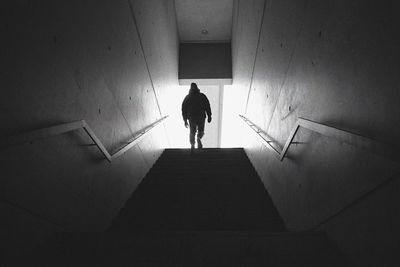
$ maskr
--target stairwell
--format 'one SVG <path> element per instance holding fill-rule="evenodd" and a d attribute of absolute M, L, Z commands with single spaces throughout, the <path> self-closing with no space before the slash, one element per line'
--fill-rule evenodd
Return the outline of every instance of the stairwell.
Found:
<path fill-rule="evenodd" d="M 52 239 L 36 256 L 41 265 L 99 266 L 346 266 L 347 262 L 334 245 L 330 243 L 323 232 L 288 232 L 278 212 L 243 149 L 221 149 L 211 148 L 193 151 L 182 149 L 166 149 L 127 202 L 106 233 L 57 233 Z"/>
<path fill-rule="evenodd" d="M 126 231 L 130 229 L 151 230 L 208 230 L 212 231 L 227 230 L 237 231 L 246 230 L 256 230 L 274 232 L 286 231 L 284 224 L 247 157 L 242 149 L 204 149 L 192 154 L 187 150 L 166 150 L 144 179 L 123 209 L 111 228 L 114 231 Z"/>

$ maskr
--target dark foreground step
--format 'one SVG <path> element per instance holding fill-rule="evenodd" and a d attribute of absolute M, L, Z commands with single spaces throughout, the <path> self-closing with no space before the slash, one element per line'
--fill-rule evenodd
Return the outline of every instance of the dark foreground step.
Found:
<path fill-rule="evenodd" d="M 142 181 L 111 224 L 110 231 L 117 232 L 128 232 L 132 230 L 183 230 L 188 231 L 203 230 L 255 230 L 269 232 L 283 232 L 286 228 L 265 188 L 247 157 L 243 149 L 203 149 L 191 155 L 190 150 L 165 150 L 155 165 Z M 210 160 L 209 154 L 217 155 L 214 160 Z M 175 158 L 171 160 L 168 156 L 173 154 Z M 238 158 L 232 161 L 232 156 Z"/>
<path fill-rule="evenodd" d="M 247 266 L 348 266 L 347 262 L 339 252 L 329 241 L 323 233 L 269 233 L 242 231 L 238 232 L 226 231 L 213 232 L 191 231 L 178 231 L 174 232 L 140 232 L 117 235 L 102 233 L 60 233 L 54 236 L 48 243 L 35 253 L 32 260 L 41 266 Z"/>

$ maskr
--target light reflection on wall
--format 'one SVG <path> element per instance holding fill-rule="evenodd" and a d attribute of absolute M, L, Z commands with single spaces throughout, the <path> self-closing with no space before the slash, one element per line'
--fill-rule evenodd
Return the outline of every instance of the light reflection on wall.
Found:
<path fill-rule="evenodd" d="M 169 148 L 187 148 L 190 146 L 188 141 L 189 135 L 189 130 L 184 127 L 184 125 L 181 113 L 181 105 L 183 100 L 188 92 L 189 86 L 178 86 L 172 90 L 170 90 L 168 96 L 166 97 L 167 103 L 167 109 L 165 113 L 170 115 L 166 123 L 166 128 L 168 135 L 170 145 Z"/>

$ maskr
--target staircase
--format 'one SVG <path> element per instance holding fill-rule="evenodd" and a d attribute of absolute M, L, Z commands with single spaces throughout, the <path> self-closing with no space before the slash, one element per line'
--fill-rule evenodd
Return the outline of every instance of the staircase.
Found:
<path fill-rule="evenodd" d="M 165 151 L 137 189 L 125 206 L 111 228 L 112 231 L 149 230 L 208 231 L 257 231 L 280 232 L 285 231 L 285 226 L 250 162 L 242 149 L 204 149 L 191 154 L 189 150 L 179 150 L 171 149 Z"/>
<path fill-rule="evenodd" d="M 343 266 L 347 265 L 343 257 L 321 232 L 292 233 L 288 232 L 273 203 L 243 149 L 207 149 L 197 150 L 192 154 L 190 150 L 174 149 L 166 149 L 122 209 L 106 233 L 57 233 L 46 251 L 47 261 L 40 260 L 41 265 L 55 266 L 59 263 L 72 266 L 300 266 Z"/>

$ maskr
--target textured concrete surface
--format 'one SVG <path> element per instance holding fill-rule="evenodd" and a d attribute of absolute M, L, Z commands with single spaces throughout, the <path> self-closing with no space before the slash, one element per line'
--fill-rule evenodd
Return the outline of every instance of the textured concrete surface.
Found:
<path fill-rule="evenodd" d="M 142 43 L 148 65 L 151 75 L 152 82 L 154 86 L 159 104 L 162 113 L 169 114 L 169 99 L 170 91 L 176 89 L 178 72 L 178 61 L 179 43 L 176 25 L 176 21 L 174 1 L 170 0 L 165 1 L 155 0 L 142 1 L 140 0 L 131 1 Z"/>
<path fill-rule="evenodd" d="M 179 38 L 181 42 L 192 41 L 200 42 L 215 41 L 221 41 L 230 42 L 231 38 L 232 12 L 233 0 L 220 0 L 216 1 L 212 0 L 204 0 L 200 1 L 196 0 L 175 0 L 176 8 L 177 21 L 179 33 Z M 202 33 L 202 30 L 207 30 L 206 34 Z"/>
<path fill-rule="evenodd" d="M 28 1 L 8 1 L 2 4 L 2 24 L 4 41 L 0 66 L 1 84 L 0 102 L 1 110 L 1 137 L 7 137 L 25 132 L 66 122 L 84 119 L 108 149 L 114 152 L 126 144 L 137 131 L 159 119 L 163 113 L 163 97 L 177 84 L 178 60 L 178 41 L 173 1 L 66 1 L 43 1 L 39 3 Z M 120 158 L 111 164 L 107 162 L 82 130 L 77 131 L 35 142 L 1 149 L 1 164 L 2 172 L 0 184 L 2 222 L 0 226 L 2 245 L 11 249 L 13 244 L 18 247 L 21 243 L 38 242 L 54 230 L 97 231 L 105 229 L 167 144 L 165 129 L 161 126 Z M 21 233 L 21 228 L 36 234 Z M 17 224 L 24 227 L 12 227 Z"/>
<path fill-rule="evenodd" d="M 247 93 L 245 88 L 249 88 L 251 80 L 252 73 L 257 47 L 260 24 L 263 17 L 264 1 L 262 0 L 254 0 L 249 4 L 242 3 L 239 7 L 239 1 L 234 1 L 232 45 L 232 73 L 234 81 L 233 87 L 231 90 L 231 94 L 235 93 L 237 98 L 243 100 L 238 104 L 238 112 L 244 112 L 245 99 L 247 98 Z"/>
<path fill-rule="evenodd" d="M 255 2 L 235 1 L 234 9 L 233 48 L 233 88 L 239 96 L 246 96 L 240 104 L 248 117 L 267 132 L 282 148 L 298 116 L 368 136 L 388 144 L 395 149 L 399 146 L 399 117 L 395 115 L 400 98 L 399 87 L 399 57 L 398 46 L 400 42 L 395 25 L 399 24 L 395 3 L 390 1 L 382 5 L 361 1 L 273 1 L 265 2 L 265 9 L 255 9 L 253 5 L 261 6 L 263 1 Z M 291 230 L 326 229 L 329 236 L 360 265 L 393 264 L 397 257 L 394 252 L 400 245 L 392 240 L 399 240 L 400 234 L 392 222 L 398 222 L 398 190 L 387 184 L 340 214 L 334 219 L 323 222 L 390 177 L 398 181 L 400 171 L 397 157 L 391 161 L 305 130 L 300 130 L 294 141 L 299 143 L 290 147 L 287 159 L 282 162 L 278 161 L 270 151 L 246 133 L 243 139 L 248 154 L 287 225 Z M 249 96 L 246 110 L 247 93 Z"/>

